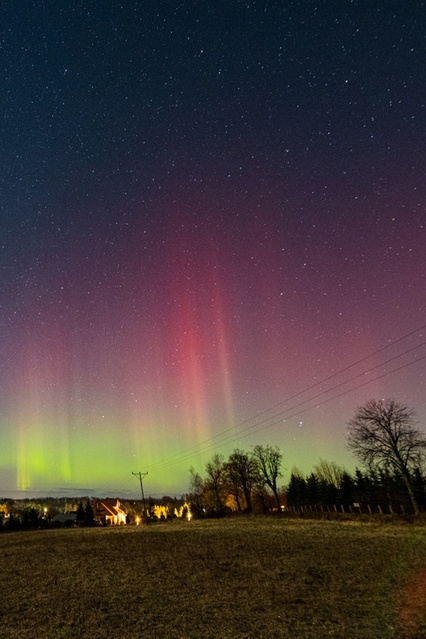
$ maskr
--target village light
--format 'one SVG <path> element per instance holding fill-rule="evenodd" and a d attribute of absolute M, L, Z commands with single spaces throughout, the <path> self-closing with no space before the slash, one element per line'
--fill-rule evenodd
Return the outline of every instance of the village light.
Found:
<path fill-rule="evenodd" d="M 137 526 L 140 524 L 140 517 L 138 516 L 135 517 L 135 522 Z"/>

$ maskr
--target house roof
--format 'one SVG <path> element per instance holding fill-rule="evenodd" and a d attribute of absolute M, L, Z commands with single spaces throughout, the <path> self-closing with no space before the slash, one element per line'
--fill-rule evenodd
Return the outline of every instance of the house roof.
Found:
<path fill-rule="evenodd" d="M 120 507 L 120 503 L 118 499 L 106 499 L 104 500 L 95 502 L 92 506 L 94 511 L 94 516 L 116 516 L 119 514 L 126 514 Z"/>
<path fill-rule="evenodd" d="M 52 519 L 52 522 L 67 523 L 65 522 L 71 521 L 75 521 L 76 519 L 77 513 L 75 512 L 70 512 L 66 513 L 59 513 L 55 515 Z"/>

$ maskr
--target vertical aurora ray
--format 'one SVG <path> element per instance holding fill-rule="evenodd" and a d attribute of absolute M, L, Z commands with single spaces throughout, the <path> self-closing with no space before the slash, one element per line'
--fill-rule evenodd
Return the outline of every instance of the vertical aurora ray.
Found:
<path fill-rule="evenodd" d="M 226 419 L 229 426 L 235 424 L 235 412 L 233 399 L 232 376 L 232 361 L 230 353 L 230 348 L 226 325 L 226 314 L 223 307 L 224 291 L 217 286 L 213 300 L 213 304 L 216 328 L 216 354 L 218 361 L 219 372 L 221 383 L 222 393 L 226 411 Z"/>
<path fill-rule="evenodd" d="M 306 15 L 304 3 L 277 3 L 265 8 L 259 3 L 237 3 L 225 16 L 202 6 L 198 12 L 153 8 L 147 19 L 138 20 L 142 3 L 105 3 L 105 12 L 63 11 L 57 2 L 41 22 L 38 14 L 11 5 L 4 55 L 8 78 L 2 96 L 6 115 L 2 171 L 0 273 L 0 487 L 27 490 L 52 486 L 121 486 L 120 478 L 162 462 L 167 471 L 156 476 L 157 490 L 185 490 L 187 481 L 176 481 L 166 459 L 208 445 L 226 455 L 232 446 L 222 434 L 231 429 L 241 447 L 268 441 L 284 448 L 288 469 L 295 462 L 309 472 L 319 455 L 344 463 L 347 459 L 345 424 L 357 406 L 371 397 L 391 397 L 416 409 L 422 430 L 425 423 L 425 361 L 420 350 L 401 358 L 402 369 L 389 375 L 375 351 L 423 326 L 426 297 L 423 124 L 419 99 L 423 92 L 422 22 L 407 2 L 396 13 L 389 2 L 345 14 L 337 5 Z M 370 353 L 372 359 L 354 370 L 369 384 L 298 415 L 291 397 L 310 398 L 310 387 L 327 379 Z M 274 426 L 256 429 L 256 419 L 277 404 L 288 412 Z M 402 354 L 423 337 L 399 341 L 389 355 Z M 63 70 L 58 68 L 57 39 L 64 42 Z M 201 451 L 191 462 L 201 470 L 205 461 Z M 144 74 L 137 63 L 144 42 Z M 363 27 L 367 22 L 378 36 L 374 40 Z M 241 423 L 255 424 L 245 435 Z"/>
<path fill-rule="evenodd" d="M 21 371 L 22 377 L 19 384 L 14 415 L 16 442 L 16 454 L 17 486 L 19 490 L 26 490 L 32 487 L 35 476 L 41 474 L 46 467 L 45 430 L 42 417 L 43 407 L 43 380 L 40 370 L 40 362 L 35 348 L 27 354 L 24 366 L 21 362 Z"/>
<path fill-rule="evenodd" d="M 199 443 L 208 441 L 214 433 L 234 423 L 235 417 L 232 395 L 232 361 L 229 330 L 226 319 L 227 281 L 228 264 L 225 256 L 216 249 L 221 239 L 212 237 L 208 240 L 202 235 L 195 236 L 191 227 L 164 230 L 164 235 L 171 240 L 164 247 L 162 278 L 162 296 L 149 300 L 151 322 L 141 321 L 135 329 L 131 349 L 136 355 L 128 354 L 127 370 L 128 388 L 125 392 L 128 418 L 130 424 L 135 458 L 146 464 L 148 460 L 158 461 L 162 457 L 184 451 Z"/>
<path fill-rule="evenodd" d="M 197 301 L 189 291 L 182 290 L 179 314 L 177 318 L 174 334 L 175 352 L 174 367 L 176 371 L 176 379 L 178 390 L 178 394 L 181 399 L 182 428 L 189 438 L 194 437 L 201 439 L 209 433 L 209 415 L 206 394 L 206 384 L 207 378 L 205 345 L 202 334 L 205 330 L 197 308 Z"/>
<path fill-rule="evenodd" d="M 16 482 L 18 490 L 29 490 L 36 482 L 41 483 L 60 480 L 71 481 L 70 447 L 68 429 L 69 422 L 67 396 L 68 390 L 68 381 L 66 373 L 67 361 L 63 342 L 58 333 L 51 327 L 52 334 L 43 336 L 22 354 L 17 368 L 19 375 L 15 381 L 15 400 L 11 417 L 14 424 L 16 460 Z"/>

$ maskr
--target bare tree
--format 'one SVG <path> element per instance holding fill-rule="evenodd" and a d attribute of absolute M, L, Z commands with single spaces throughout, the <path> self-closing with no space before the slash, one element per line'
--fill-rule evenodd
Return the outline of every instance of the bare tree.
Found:
<path fill-rule="evenodd" d="M 411 472 L 420 467 L 426 455 L 426 439 L 422 433 L 416 429 L 414 420 L 415 414 L 413 410 L 392 400 L 371 400 L 363 406 L 358 408 L 354 418 L 349 421 L 349 430 L 348 443 L 349 447 L 360 460 L 368 467 L 396 471 L 401 474 L 412 504 L 415 515 L 420 512 L 416 501 L 411 483 Z"/>
<path fill-rule="evenodd" d="M 223 514 L 224 510 L 226 495 L 226 468 L 223 456 L 219 454 L 214 454 L 211 461 L 207 462 L 206 467 L 207 478 L 205 479 L 205 487 L 213 493 L 214 510 L 220 514 Z"/>
<path fill-rule="evenodd" d="M 195 470 L 192 466 L 189 471 L 190 473 L 190 478 L 189 493 L 187 496 L 187 500 L 191 502 L 192 509 L 200 516 L 200 515 L 204 516 L 205 512 L 205 483 L 199 473 L 195 471 Z"/>
<path fill-rule="evenodd" d="M 230 484 L 236 491 L 235 497 L 239 505 L 239 499 L 238 490 L 241 489 L 246 503 L 246 510 L 252 513 L 252 502 L 251 495 L 253 487 L 258 479 L 258 470 L 256 461 L 252 456 L 236 448 L 230 456 L 226 465 L 228 478 Z"/>
<path fill-rule="evenodd" d="M 321 458 L 320 460 L 314 467 L 314 474 L 318 480 L 334 486 L 339 489 L 343 477 L 346 472 L 344 468 L 340 466 L 335 462 L 330 462 Z"/>
<path fill-rule="evenodd" d="M 277 479 L 281 474 L 280 470 L 282 459 L 282 454 L 278 448 L 268 445 L 267 446 L 255 445 L 253 452 L 253 457 L 257 462 L 260 475 L 265 484 L 271 489 L 274 495 L 278 509 L 280 511 L 280 503 L 277 485 Z"/>

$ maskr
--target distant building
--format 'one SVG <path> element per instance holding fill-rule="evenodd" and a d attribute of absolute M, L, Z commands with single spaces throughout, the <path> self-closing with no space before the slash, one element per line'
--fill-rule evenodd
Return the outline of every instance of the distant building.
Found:
<path fill-rule="evenodd" d="M 68 512 L 66 513 L 59 513 L 53 516 L 52 521 L 51 519 L 53 525 L 56 525 L 70 527 L 76 524 L 77 512 Z"/>
<path fill-rule="evenodd" d="M 92 501 L 91 504 L 93 509 L 94 519 L 102 525 L 121 525 L 126 524 L 126 513 L 121 507 L 120 501 L 117 499 L 107 499 L 100 501 Z"/>

